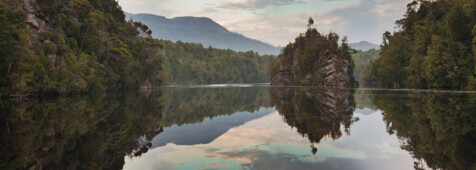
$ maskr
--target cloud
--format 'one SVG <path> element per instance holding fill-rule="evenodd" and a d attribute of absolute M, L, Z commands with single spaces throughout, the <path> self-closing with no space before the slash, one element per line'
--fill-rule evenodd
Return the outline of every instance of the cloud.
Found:
<path fill-rule="evenodd" d="M 406 8 L 406 4 L 412 0 L 398 0 L 394 1 L 386 0 L 381 1 L 373 0 L 361 0 L 358 4 L 332 10 L 324 14 L 318 15 L 317 20 L 318 26 L 323 30 L 336 32 L 348 36 L 350 41 L 356 42 L 363 40 L 369 41 L 375 43 L 380 43 L 382 33 L 387 30 L 392 32 L 394 28 L 395 19 L 396 20 L 402 17 Z M 321 21 L 326 21 L 332 18 L 339 18 L 331 24 L 326 24 L 326 22 L 318 22 Z"/>
<path fill-rule="evenodd" d="M 251 38 L 266 42 L 276 46 L 284 46 L 301 33 L 305 32 L 308 17 L 313 17 L 316 24 L 313 26 L 321 32 L 326 33 L 331 31 L 337 33 L 342 36 L 348 36 L 349 42 L 356 42 L 364 40 L 379 44 L 381 40 L 382 32 L 394 30 L 395 21 L 403 17 L 407 4 L 413 0 L 212 0 L 140 0 L 119 0 L 120 3 L 126 11 L 134 13 L 149 13 L 161 15 L 168 17 L 183 16 L 193 16 L 208 17 L 224 26 L 231 31 L 239 33 Z"/>
<path fill-rule="evenodd" d="M 254 10 L 264 8 L 270 6 L 282 5 L 286 5 L 298 3 L 304 3 L 298 0 L 240 0 L 238 1 L 229 1 L 223 2 L 215 6 L 216 8 L 229 9 L 249 10 Z"/>

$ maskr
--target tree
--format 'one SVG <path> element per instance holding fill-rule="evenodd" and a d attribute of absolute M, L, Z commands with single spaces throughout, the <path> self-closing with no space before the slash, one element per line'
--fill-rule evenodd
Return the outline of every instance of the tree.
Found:
<path fill-rule="evenodd" d="M 311 27 L 314 23 L 314 19 L 313 21 L 312 17 L 309 17 L 307 27 L 308 25 L 308 29 L 311 29 Z"/>

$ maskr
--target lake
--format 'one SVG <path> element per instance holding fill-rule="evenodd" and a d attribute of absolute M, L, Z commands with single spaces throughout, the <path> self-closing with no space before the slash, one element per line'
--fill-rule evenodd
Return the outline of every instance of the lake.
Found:
<path fill-rule="evenodd" d="M 181 86 L 165 87 L 154 90 L 66 97 L 0 101 L 1 139 L 0 169 L 129 169 L 133 170 L 162 169 L 394 169 L 476 169 L 476 93 L 441 91 L 417 91 L 374 89 L 319 88 L 305 87 L 271 87 L 265 84 L 241 85 Z"/>

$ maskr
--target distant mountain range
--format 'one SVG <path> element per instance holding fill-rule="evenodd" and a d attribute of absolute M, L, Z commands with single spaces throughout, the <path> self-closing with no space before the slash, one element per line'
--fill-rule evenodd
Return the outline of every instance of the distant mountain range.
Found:
<path fill-rule="evenodd" d="M 350 46 L 354 49 L 358 50 L 367 51 L 373 48 L 374 49 L 378 50 L 379 48 L 380 50 L 380 46 L 366 41 L 360 41 L 362 42 L 354 43 L 349 43 Z"/>
<path fill-rule="evenodd" d="M 235 51 L 249 51 L 251 50 L 260 54 L 271 54 L 276 55 L 280 53 L 280 48 L 271 45 L 260 41 L 248 38 L 240 34 L 231 32 L 209 18 L 201 17 L 178 17 L 169 19 L 165 17 L 151 14 L 137 14 L 125 13 L 127 21 L 131 18 L 135 21 L 139 21 L 147 25 L 152 31 L 152 37 L 159 39 L 170 40 L 174 42 L 179 41 L 201 43 L 206 47 L 210 46 L 223 49 L 231 49 Z"/>

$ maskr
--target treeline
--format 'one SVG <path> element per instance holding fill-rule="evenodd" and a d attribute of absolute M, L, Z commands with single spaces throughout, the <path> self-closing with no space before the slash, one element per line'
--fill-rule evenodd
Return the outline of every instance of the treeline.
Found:
<path fill-rule="evenodd" d="M 169 41 L 161 40 L 160 43 L 163 44 L 164 54 L 163 60 L 164 64 L 163 75 L 163 80 L 165 84 L 205 84 L 228 83 L 261 83 L 268 82 L 269 72 L 269 67 L 273 61 L 273 56 L 261 56 L 252 51 L 246 52 L 237 52 L 230 50 L 212 48 L 212 47 L 204 48 L 202 44 L 192 43 L 186 43 L 179 41 L 175 43 Z"/>
<path fill-rule="evenodd" d="M 17 96 L 32 93 L 52 93 L 57 94 L 80 93 L 137 87 L 143 82 L 159 84 L 161 60 L 159 56 L 160 46 L 157 40 L 148 37 L 151 33 L 144 24 L 125 21 L 125 15 L 116 0 L 37 0 L 31 1 L 3 0 L 0 4 L 0 72 L 1 76 L 0 83 L 0 96 L 13 95 Z"/>
<path fill-rule="evenodd" d="M 432 1 L 416 0 L 407 5 L 407 11 L 404 18 L 396 22 L 399 31 L 393 33 L 387 32 L 383 34 L 383 43 L 381 46 L 381 56 L 371 64 L 366 81 L 376 85 L 381 85 L 386 87 L 401 88 L 405 87 L 410 88 L 425 88 L 448 89 L 476 90 L 476 71 L 475 64 L 476 42 L 476 1 L 472 0 L 442 0 Z"/>
<path fill-rule="evenodd" d="M 377 59 L 380 55 L 380 50 L 372 49 L 371 49 L 367 51 L 358 50 L 354 53 L 352 54 L 352 58 L 354 61 L 355 66 L 354 71 L 354 73 L 353 73 L 356 80 L 360 82 L 363 80 L 363 77 L 367 71 L 368 68 L 373 61 Z"/>

